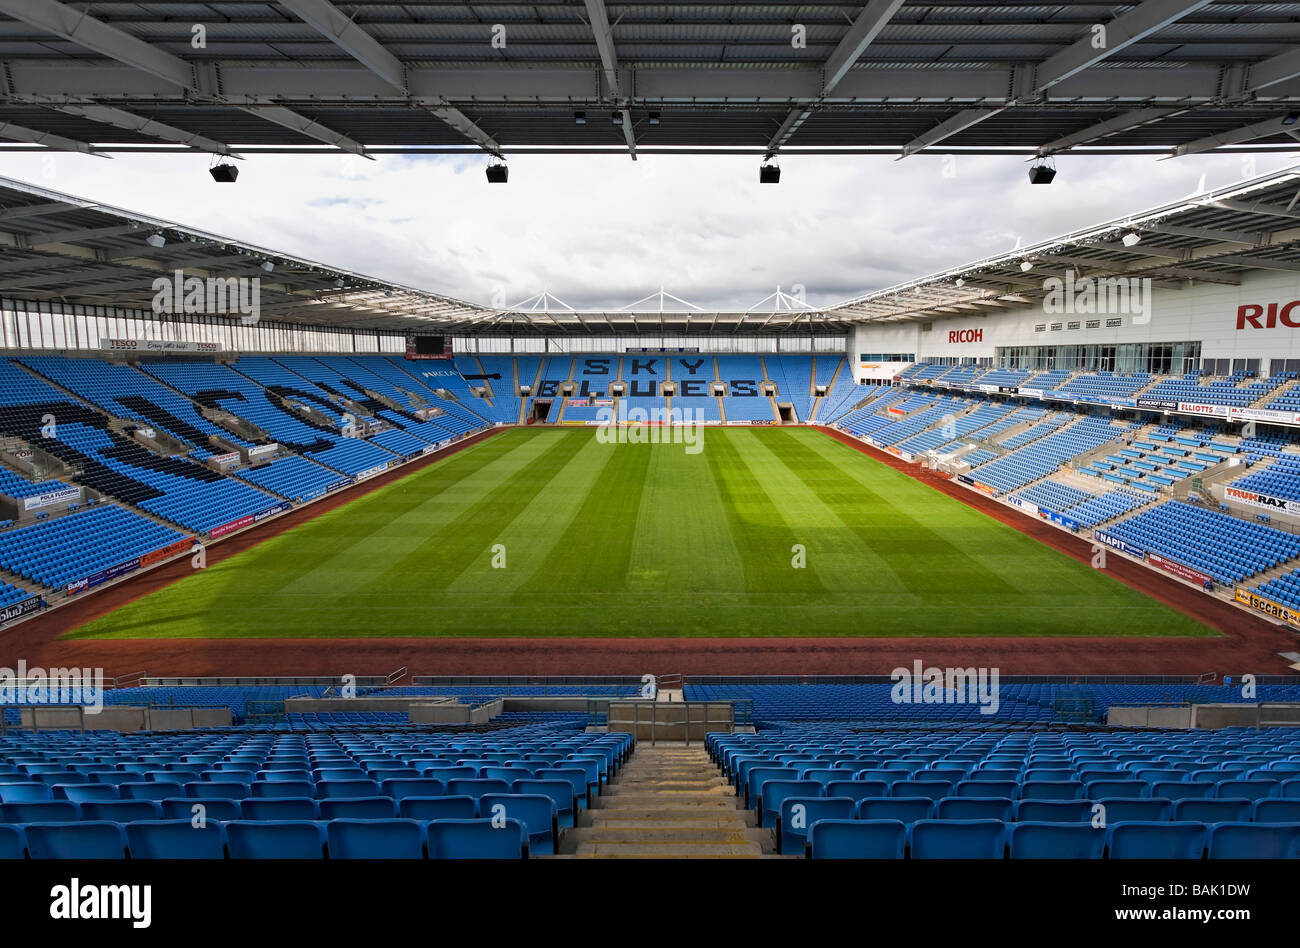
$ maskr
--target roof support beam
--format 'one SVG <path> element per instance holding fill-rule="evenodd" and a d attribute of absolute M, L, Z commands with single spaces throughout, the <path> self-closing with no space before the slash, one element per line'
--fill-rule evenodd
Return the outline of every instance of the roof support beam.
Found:
<path fill-rule="evenodd" d="M 84 118 L 94 122 L 132 131 L 142 135 L 169 142 L 186 145 L 199 151 L 226 156 L 235 156 L 230 146 L 212 139 L 143 117 L 119 108 L 102 105 L 51 105 L 50 107 L 60 112 Z"/>
<path fill-rule="evenodd" d="M 621 128 L 632 160 L 637 160 L 635 135 L 632 123 L 630 109 L 626 107 L 626 100 L 619 78 L 619 67 L 607 11 L 603 0 L 584 0 L 589 20 L 589 24 L 593 32 L 609 91 L 621 110 Z"/>
<path fill-rule="evenodd" d="M 1105 138 L 1115 134 L 1152 123 L 1169 116 L 1187 110 L 1175 108 L 1148 108 L 1128 112 L 1089 126 L 1079 131 L 1054 140 L 1040 147 L 1037 153 L 1041 158 L 1062 152 L 1079 145 Z"/>
<path fill-rule="evenodd" d="M 96 18 L 83 9 L 78 9 L 53 0 L 0 0 L 0 12 L 111 58 L 135 67 L 183 88 L 194 89 L 195 81 L 191 66 L 183 60 Z"/>
<path fill-rule="evenodd" d="M 86 12 L 53 0 L 0 0 L 0 12 L 157 77 L 188 92 L 201 92 L 194 68 L 184 60 L 91 16 Z M 286 108 L 276 107 L 273 113 L 245 110 L 316 139 L 359 154 L 364 154 L 364 148 L 340 133 L 334 132 Z"/>
<path fill-rule="evenodd" d="M 1132 10 L 1104 25 L 1104 34 L 1090 30 L 1089 34 L 1041 63 L 1037 70 L 1034 84 L 1037 91 L 1044 91 L 1107 58 L 1172 23 L 1210 4 L 1213 0 L 1145 0 Z"/>
<path fill-rule="evenodd" d="M 0 127 L 0 139 L 43 145 L 53 151 L 63 151 L 74 152 L 108 158 L 112 156 L 97 153 L 91 144 L 59 136 L 52 133 L 35 130 L 9 123 L 2 123 Z"/>
<path fill-rule="evenodd" d="M 326 0 L 279 0 L 280 4 L 334 43 L 385 81 L 403 93 L 408 91 L 404 65 L 368 33 Z"/>
<path fill-rule="evenodd" d="M 903 147 L 900 158 L 907 157 L 963 131 L 1002 112 L 1005 108 L 970 108 L 957 113 L 939 125 L 917 137 Z"/>
<path fill-rule="evenodd" d="M 285 107 L 273 105 L 244 106 L 244 111 L 313 139 L 333 146 L 347 152 L 370 158 L 364 147 L 359 143 L 299 113 Z"/>
<path fill-rule="evenodd" d="M 1176 146 L 1169 157 L 1176 157 L 1207 152 L 1223 146 L 1252 141 L 1282 133 L 1290 133 L 1297 128 L 1294 118 L 1284 115 L 1231 130 L 1217 133 L 1191 142 Z"/>
<path fill-rule="evenodd" d="M 1295 49 L 1278 55 L 1250 67 L 1246 85 L 1247 91 L 1256 92 L 1277 84 L 1300 76 L 1300 49 Z"/>
<path fill-rule="evenodd" d="M 823 68 L 821 97 L 828 95 L 847 74 L 884 27 L 906 0 L 869 0 L 831 54 Z M 788 140 L 793 133 L 813 113 L 807 109 L 796 109 L 791 111 L 768 143 L 768 158 L 772 157 Z"/>

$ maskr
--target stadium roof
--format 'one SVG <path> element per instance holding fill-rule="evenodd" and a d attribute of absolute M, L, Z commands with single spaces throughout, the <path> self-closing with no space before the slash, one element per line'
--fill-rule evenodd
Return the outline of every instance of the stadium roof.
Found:
<path fill-rule="evenodd" d="M 1199 283 L 1239 284 L 1245 271 L 1300 271 L 1300 166 L 1293 167 L 1203 193 L 902 284 L 889 287 L 827 308 L 830 314 L 855 322 L 921 321 L 963 315 L 984 315 L 1005 307 L 1039 302 L 1046 292 L 1045 277 L 1063 278 L 1067 269 L 1080 278 L 1131 277 L 1152 279 L 1152 285 L 1180 289 Z"/>
<path fill-rule="evenodd" d="M 1287 114 L 1300 106 L 1300 3 L 1193 0 L 1045 3 L 1028 0 L 825 0 L 815 4 L 588 0 L 442 2 L 371 0 L 110 0 L 72 5 L 53 0 L 0 0 L 0 113 L 0 138 L 17 146 L 89 151 L 118 147 L 250 153 L 258 149 L 379 153 L 386 150 L 561 151 L 745 150 L 749 152 L 871 150 L 908 154 L 926 150 L 1057 152 L 1114 149 L 1190 153 L 1220 148 L 1297 149 Z"/>
<path fill-rule="evenodd" d="M 409 333 L 619 335 L 654 333 L 680 335 L 759 333 L 841 334 L 864 322 L 924 320 L 956 315 L 979 315 L 1039 300 L 1044 295 L 1043 277 L 1073 269 L 1079 277 L 1150 277 L 1156 285 L 1180 288 L 1199 283 L 1238 284 L 1247 270 L 1300 272 L 1300 166 L 1278 171 L 818 309 L 778 291 L 745 312 L 708 312 L 662 291 L 617 311 L 574 310 L 545 293 L 510 308 L 489 308 L 9 179 L 0 178 L 0 296 L 14 300 L 151 309 L 155 280 L 182 270 L 187 277 L 259 277 L 262 318 L 278 322 Z M 1127 234 L 1137 234 L 1139 242 L 1125 244 Z M 640 306 L 656 299 L 657 309 Z"/>

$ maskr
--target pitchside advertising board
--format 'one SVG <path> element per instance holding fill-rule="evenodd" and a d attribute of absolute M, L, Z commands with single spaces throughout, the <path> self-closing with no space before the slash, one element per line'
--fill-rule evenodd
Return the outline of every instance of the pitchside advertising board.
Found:
<path fill-rule="evenodd" d="M 31 598 L 0 608 L 0 625 L 38 611 L 43 606 L 43 600 L 39 597 L 31 597 Z"/>
<path fill-rule="evenodd" d="M 98 571 L 66 585 L 65 592 L 71 596 L 110 581 L 135 570 L 148 567 L 174 556 L 189 551 L 195 542 L 194 537 L 187 537 L 104 570 Z"/>
<path fill-rule="evenodd" d="M 1141 559 L 1145 558 L 1145 550 L 1134 546 L 1104 531 L 1095 531 L 1093 536 L 1096 541 L 1135 558 Z"/>
<path fill-rule="evenodd" d="M 1235 591 L 1235 597 L 1238 602 L 1271 617 L 1287 623 L 1293 627 L 1300 628 L 1300 613 L 1288 607 L 1241 587 L 1237 587 Z"/>

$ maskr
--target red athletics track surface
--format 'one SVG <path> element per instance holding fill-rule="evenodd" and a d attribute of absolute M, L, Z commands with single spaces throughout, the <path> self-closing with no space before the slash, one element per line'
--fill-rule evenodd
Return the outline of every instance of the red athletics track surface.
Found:
<path fill-rule="evenodd" d="M 1196 674 L 1285 674 L 1289 670 L 1277 652 L 1300 650 L 1300 639 L 1292 632 L 1115 554 L 1108 559 L 1109 575 L 1221 630 L 1223 638 L 1113 637 L 1100 638 L 954 637 L 866 638 L 821 637 L 755 638 L 444 638 L 59 640 L 63 633 L 189 574 L 187 557 L 0 633 L 0 664 L 13 668 L 21 657 L 32 667 L 103 667 L 110 676 L 143 670 L 155 676 L 314 675 L 376 675 L 407 665 L 413 674 L 483 675 L 800 674 L 883 674 L 917 660 L 937 667 L 997 666 L 1003 675 Z M 832 429 L 821 427 L 822 432 L 1083 562 L 1091 562 L 1090 543 Z M 216 562 L 494 434 L 496 429 L 244 532 L 208 549 L 209 562 Z"/>

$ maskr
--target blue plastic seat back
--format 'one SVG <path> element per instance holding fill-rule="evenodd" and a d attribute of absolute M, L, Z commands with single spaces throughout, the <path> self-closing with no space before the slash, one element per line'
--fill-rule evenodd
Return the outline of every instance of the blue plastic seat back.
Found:
<path fill-rule="evenodd" d="M 1250 822 L 1255 802 L 1248 799 L 1215 799 L 1190 799 L 1174 801 L 1171 817 L 1173 821 L 1212 823 L 1227 822 Z"/>
<path fill-rule="evenodd" d="M 399 815 L 403 818 L 422 820 L 443 819 L 469 819 L 477 816 L 477 801 L 472 797 L 467 795 L 424 797 L 407 797 L 398 801 Z"/>
<path fill-rule="evenodd" d="M 37 782 L 24 782 L 22 783 L 0 783 L 0 803 L 23 802 L 31 802 L 54 799 L 54 795 L 50 786 Z"/>
<path fill-rule="evenodd" d="M 214 799 L 174 798 L 161 801 L 163 819 L 171 820 L 182 819 L 191 820 L 201 815 L 203 820 L 223 822 L 242 818 L 242 808 L 240 802 L 221 798 Z M 196 805 L 202 807 L 202 811 L 196 811 Z"/>
<path fill-rule="evenodd" d="M 856 818 L 862 820 L 884 820 L 910 823 L 931 817 L 936 802 L 926 797 L 894 797 L 892 798 L 869 798 L 859 801 Z"/>
<path fill-rule="evenodd" d="M 956 797 L 988 797 L 1014 799 L 1020 797 L 1020 785 L 1015 781 L 964 781 L 954 788 Z"/>
<path fill-rule="evenodd" d="M 249 795 L 253 798 L 290 798 L 315 797 L 317 793 L 315 784 L 310 781 L 256 781 L 249 787 Z"/>
<path fill-rule="evenodd" d="M 1207 846 L 1209 859 L 1291 859 L 1300 858 L 1300 824 L 1290 823 L 1256 823 L 1236 821 L 1217 823 L 1209 827 Z"/>
<path fill-rule="evenodd" d="M 0 860 L 21 859 L 26 858 L 26 840 L 22 827 L 0 823 Z"/>
<path fill-rule="evenodd" d="M 141 782 L 126 782 L 119 785 L 119 789 L 122 799 L 130 799 L 160 801 L 164 799 L 186 796 L 184 785 L 180 783 L 155 781 L 143 781 Z"/>
<path fill-rule="evenodd" d="M 383 793 L 398 800 L 408 796 L 417 797 L 432 797 L 444 795 L 447 787 L 443 781 L 431 778 L 417 777 L 419 778 L 395 778 L 382 780 L 381 787 Z"/>
<path fill-rule="evenodd" d="M 1205 846 L 1206 830 L 1205 824 L 1188 822 L 1157 822 L 1136 821 L 1110 823 L 1107 843 L 1109 857 L 1113 859 L 1200 859 Z"/>
<path fill-rule="evenodd" d="M 331 819 L 327 825 L 328 852 L 330 859 L 422 859 L 424 854 L 424 834 L 422 824 L 414 819 L 343 819 Z"/>
<path fill-rule="evenodd" d="M 490 793 L 498 794 L 510 792 L 510 783 L 502 779 L 472 778 L 456 778 L 447 782 L 446 792 L 450 795 L 467 795 L 477 798 Z"/>
<path fill-rule="evenodd" d="M 28 824 L 23 828 L 29 853 L 32 859 L 126 859 L 126 839 L 121 826 L 116 822 L 83 821 L 78 823 L 40 824 Z"/>
<path fill-rule="evenodd" d="M 256 774 L 254 782 L 262 783 L 267 782 L 314 782 L 311 773 L 305 770 L 265 770 Z"/>
<path fill-rule="evenodd" d="M 241 818 L 245 821 L 304 821 L 320 819 L 317 801 L 309 797 L 287 798 L 254 798 L 245 799 L 241 804 Z"/>
<path fill-rule="evenodd" d="M 78 804 L 64 800 L 48 800 L 0 804 L 0 822 L 17 824 L 38 822 L 47 823 L 76 822 L 83 818 Z"/>
<path fill-rule="evenodd" d="M 157 821 L 141 821 L 128 823 L 125 828 L 129 851 L 132 859 L 223 859 L 225 855 L 225 836 L 222 822 L 206 821 L 198 826 L 188 818 Z"/>
<path fill-rule="evenodd" d="M 1091 821 L 1093 813 L 1093 804 L 1086 800 L 1050 800 L 1022 799 L 1015 804 L 1015 821 L 1065 823 Z"/>
<path fill-rule="evenodd" d="M 373 780 L 361 779 L 357 780 L 323 781 L 316 783 L 316 795 L 318 799 L 335 798 L 354 798 L 376 796 L 380 794 L 380 785 Z"/>
<path fill-rule="evenodd" d="M 1268 798 L 1276 795 L 1280 786 L 1280 781 L 1261 779 L 1247 779 L 1228 781 L 1218 784 L 1213 796 L 1217 798 L 1245 798 L 1253 801 Z"/>
<path fill-rule="evenodd" d="M 1216 785 L 1207 781 L 1157 781 L 1151 785 L 1150 796 L 1174 800 L 1201 799 L 1213 796 Z"/>
<path fill-rule="evenodd" d="M 526 837 L 522 823 L 513 819 L 499 820 L 488 819 L 458 819 L 432 820 L 427 825 L 428 854 L 433 859 L 522 859 Z"/>
<path fill-rule="evenodd" d="M 391 820 L 398 817 L 397 804 L 391 797 L 382 796 L 354 798 L 330 798 L 319 800 L 318 805 L 321 820 L 345 819 L 356 820 Z"/>
<path fill-rule="evenodd" d="M 95 800 L 114 800 L 120 798 L 118 787 L 113 784 L 83 783 L 85 784 L 63 784 L 55 788 L 55 796 L 77 803 Z"/>
<path fill-rule="evenodd" d="M 1008 798 L 956 797 L 948 797 L 938 801 L 935 812 L 935 818 L 943 820 L 959 820 L 990 819 L 1002 821 L 1011 821 L 1014 811 L 1014 801 Z"/>
<path fill-rule="evenodd" d="M 444 785 L 452 779 L 472 779 L 479 776 L 479 768 L 471 766 L 433 766 L 423 769 L 422 776 L 441 781 Z"/>
<path fill-rule="evenodd" d="M 870 797 L 885 797 L 889 795 L 890 784 L 882 781 L 862 781 L 837 779 L 824 785 L 824 794 L 829 797 L 848 797 L 856 801 Z"/>
<path fill-rule="evenodd" d="M 809 828 L 822 819 L 851 820 L 858 801 L 846 796 L 830 797 L 813 796 L 809 797 L 790 796 L 781 801 L 778 819 L 780 846 L 780 853 L 784 855 L 803 855 Z"/>
<path fill-rule="evenodd" d="M 517 780 L 512 784 L 511 791 L 516 794 L 540 793 L 549 796 L 555 801 L 562 825 L 569 819 L 568 825 L 572 825 L 572 820 L 575 814 L 573 786 L 571 782 L 539 778 L 528 780 Z"/>
<path fill-rule="evenodd" d="M 1003 857 L 1006 837 L 1006 825 L 1000 820 L 966 820 L 962 821 L 922 820 L 910 826 L 909 839 L 911 857 L 915 859 L 998 859 Z"/>
<path fill-rule="evenodd" d="M 1172 801 L 1166 798 L 1146 798 L 1142 799 L 1124 798 L 1105 798 L 1094 802 L 1101 805 L 1104 809 L 1100 815 L 1108 826 L 1120 822 L 1154 822 L 1167 820 L 1172 812 Z"/>
<path fill-rule="evenodd" d="M 1255 801 L 1253 805 L 1252 820 L 1259 823 L 1295 823 L 1300 824 L 1300 800 L 1269 798 Z"/>
<path fill-rule="evenodd" d="M 233 821 L 225 825 L 230 858 L 235 859 L 324 859 L 325 834 L 321 824 L 310 821 Z"/>
<path fill-rule="evenodd" d="M 161 801 L 145 800 L 111 800 L 107 801 L 89 801 L 80 805 L 83 819 L 124 823 L 143 820 L 159 820 L 163 818 Z"/>
<path fill-rule="evenodd" d="M 555 802 L 551 797 L 541 794 L 487 794 L 478 799 L 478 817 L 519 820 L 523 824 L 529 840 L 530 855 L 548 855 L 554 853 L 557 814 Z"/>
<path fill-rule="evenodd" d="M 1022 783 L 1020 795 L 1025 798 L 1049 800 L 1072 800 L 1081 798 L 1083 793 L 1083 784 L 1075 780 L 1057 781 L 1033 780 Z"/>
<path fill-rule="evenodd" d="M 898 820 L 850 820 L 822 819 L 810 826 L 808 837 L 811 857 L 816 859 L 903 859 L 907 836 L 907 826 Z"/>
<path fill-rule="evenodd" d="M 892 794 L 899 797 L 914 798 L 925 798 L 935 801 L 953 794 L 954 790 L 953 785 L 945 781 L 921 780 L 906 780 L 893 785 Z"/>
<path fill-rule="evenodd" d="M 760 793 L 759 804 L 760 827 L 775 827 L 782 802 L 786 797 L 816 797 L 821 795 L 823 788 L 817 781 L 807 780 L 771 780 L 763 782 Z"/>
<path fill-rule="evenodd" d="M 1095 828 L 1088 822 L 1017 822 L 1009 826 L 1009 853 L 1011 858 L 1046 859 L 1098 859 L 1102 857 L 1106 840 L 1106 831 L 1101 828 Z"/>
<path fill-rule="evenodd" d="M 185 784 L 184 796 L 196 798 L 223 798 L 233 800 L 241 800 L 255 794 L 249 786 L 241 783 L 222 781 L 196 781 Z M 282 787 L 300 787 L 299 783 L 291 784 L 274 784 L 269 786 Z"/>

